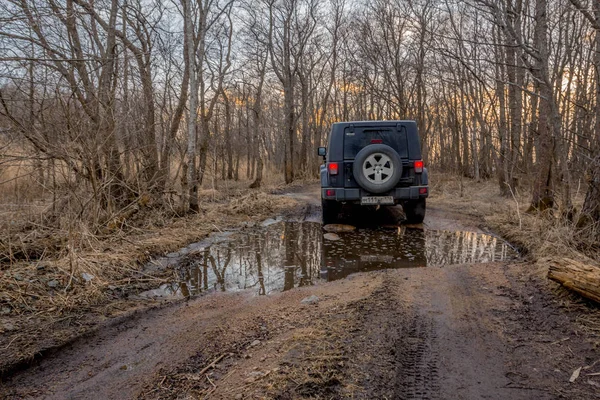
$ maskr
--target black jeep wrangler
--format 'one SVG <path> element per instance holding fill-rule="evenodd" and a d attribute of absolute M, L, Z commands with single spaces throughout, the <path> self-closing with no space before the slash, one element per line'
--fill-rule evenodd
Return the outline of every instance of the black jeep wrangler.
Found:
<path fill-rule="evenodd" d="M 362 121 L 334 123 L 329 137 L 328 148 L 320 147 L 318 153 L 325 161 L 320 170 L 323 223 L 328 224 L 335 222 L 343 204 L 356 204 L 364 206 L 392 205 L 401 204 L 409 223 L 420 223 L 424 220 L 428 193 L 428 176 L 422 160 L 419 137 L 415 121 Z"/>

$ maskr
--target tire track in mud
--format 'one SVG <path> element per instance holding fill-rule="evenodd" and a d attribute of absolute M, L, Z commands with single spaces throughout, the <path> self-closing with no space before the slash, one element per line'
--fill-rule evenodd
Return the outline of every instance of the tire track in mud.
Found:
<path fill-rule="evenodd" d="M 432 321 L 425 316 L 417 314 L 411 309 L 409 325 L 400 327 L 395 345 L 396 351 L 396 375 L 394 393 L 394 399 L 432 399 L 439 398 L 439 355 L 435 348 L 437 337 L 433 327 Z"/>
<path fill-rule="evenodd" d="M 356 354 L 356 361 L 347 373 L 353 383 L 348 387 L 359 387 L 350 393 L 354 398 L 369 399 L 439 399 L 439 354 L 437 350 L 437 338 L 432 318 L 417 311 L 416 305 L 402 299 L 397 295 L 407 290 L 407 284 L 400 288 L 401 282 L 391 273 L 386 273 L 387 277 L 383 285 L 369 297 L 355 304 L 355 308 L 359 319 L 358 328 L 353 334 L 352 353 Z"/>

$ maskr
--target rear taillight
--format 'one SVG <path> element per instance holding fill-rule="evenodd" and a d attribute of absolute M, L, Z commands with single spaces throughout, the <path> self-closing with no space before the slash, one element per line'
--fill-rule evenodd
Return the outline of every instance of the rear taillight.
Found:
<path fill-rule="evenodd" d="M 428 189 L 426 188 L 419 188 L 419 194 L 422 195 L 426 195 L 428 193 Z"/>
<path fill-rule="evenodd" d="M 335 196 L 335 190 L 331 189 L 327 189 L 329 190 L 326 190 L 326 196 L 330 197 Z"/>
<path fill-rule="evenodd" d="M 423 171 L 424 164 L 422 160 L 419 160 L 414 162 L 414 167 L 415 173 L 422 173 Z"/>
<path fill-rule="evenodd" d="M 337 175 L 339 171 L 339 164 L 337 163 L 328 163 L 328 170 L 331 176 L 332 175 Z"/>

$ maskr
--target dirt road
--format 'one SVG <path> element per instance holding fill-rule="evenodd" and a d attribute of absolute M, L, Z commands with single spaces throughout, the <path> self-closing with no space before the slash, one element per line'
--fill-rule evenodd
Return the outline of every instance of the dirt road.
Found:
<path fill-rule="evenodd" d="M 392 269 L 353 274 L 333 282 L 313 281 L 313 285 L 257 296 L 253 290 L 210 294 L 186 300 L 168 301 L 126 320 L 111 324 L 4 381 L 0 393 L 5 398 L 91 399 L 166 398 L 253 399 L 339 398 L 380 399 L 600 399 L 600 374 L 599 327 L 584 323 L 599 311 L 596 307 L 567 296 L 533 272 L 533 265 L 523 260 Z M 431 199 L 424 231 L 480 232 L 478 218 L 437 203 Z M 312 219 L 318 215 L 317 191 L 312 187 L 292 196 L 306 203 L 305 212 L 296 219 Z M 568 381 L 579 367 L 579 376 L 572 382 Z"/>

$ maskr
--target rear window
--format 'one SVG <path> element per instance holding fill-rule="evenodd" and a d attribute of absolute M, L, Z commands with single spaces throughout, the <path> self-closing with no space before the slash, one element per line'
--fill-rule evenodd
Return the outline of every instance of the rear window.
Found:
<path fill-rule="evenodd" d="M 354 128 L 351 132 L 350 128 L 346 128 L 344 135 L 344 159 L 354 159 L 356 155 L 360 150 L 369 145 L 375 143 L 385 144 L 393 148 L 403 158 L 408 158 L 408 151 L 406 130 L 393 128 Z"/>

